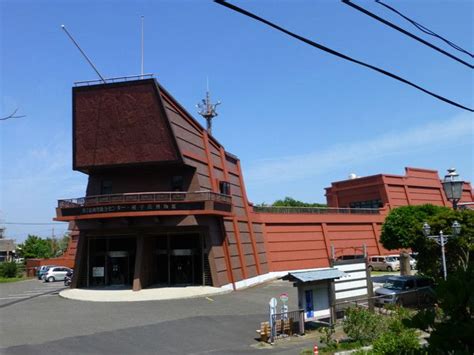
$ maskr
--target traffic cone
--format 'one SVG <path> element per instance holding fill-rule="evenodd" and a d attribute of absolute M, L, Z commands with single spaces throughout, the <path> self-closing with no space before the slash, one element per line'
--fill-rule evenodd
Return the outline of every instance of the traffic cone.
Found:
<path fill-rule="evenodd" d="M 318 355 L 319 354 L 318 347 L 317 345 L 314 345 L 313 352 L 314 355 Z"/>

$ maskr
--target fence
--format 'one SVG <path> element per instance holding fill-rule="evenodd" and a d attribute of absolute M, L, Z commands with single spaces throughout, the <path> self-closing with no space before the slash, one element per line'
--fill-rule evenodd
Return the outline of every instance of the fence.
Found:
<path fill-rule="evenodd" d="M 344 208 L 322 207 L 297 207 L 275 206 L 254 206 L 253 208 L 254 212 L 261 213 L 286 214 L 358 214 L 380 214 L 380 210 L 377 208 Z"/>
<path fill-rule="evenodd" d="M 298 334 L 302 335 L 305 331 L 304 322 L 304 309 L 299 310 L 286 312 L 282 313 L 278 313 L 271 315 L 271 320 L 270 329 L 271 333 L 269 339 L 272 344 L 276 339 L 289 336 L 294 334 Z"/>
<path fill-rule="evenodd" d="M 395 299 L 392 295 L 384 295 L 362 298 L 334 303 L 334 308 L 335 306 L 336 319 L 340 319 L 344 317 L 345 310 L 350 307 L 362 307 L 367 308 L 379 314 L 390 314 L 391 310 L 384 306 L 407 306 L 419 308 L 429 306 L 432 302 L 432 297 L 426 293 L 419 290 L 415 290 L 411 291 L 398 292 Z"/>

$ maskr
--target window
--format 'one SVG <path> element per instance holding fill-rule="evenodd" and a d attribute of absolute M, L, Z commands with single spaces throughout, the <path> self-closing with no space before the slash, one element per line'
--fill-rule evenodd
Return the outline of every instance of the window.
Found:
<path fill-rule="evenodd" d="M 183 191 L 184 181 L 183 176 L 173 176 L 171 182 L 171 191 Z"/>
<path fill-rule="evenodd" d="M 223 194 L 227 195 L 231 195 L 231 190 L 230 183 L 226 181 L 220 181 L 219 184 L 220 193 Z"/>
<path fill-rule="evenodd" d="M 101 185 L 100 194 L 103 195 L 107 195 L 112 194 L 112 181 L 110 180 L 103 180 L 101 181 Z"/>
<path fill-rule="evenodd" d="M 349 206 L 351 208 L 379 208 L 383 207 L 383 204 L 381 200 L 379 199 L 374 199 L 376 200 L 360 201 L 351 202 Z"/>
<path fill-rule="evenodd" d="M 405 289 L 410 289 L 414 288 L 415 284 L 414 280 L 412 278 L 411 280 L 407 280 L 405 284 Z"/>

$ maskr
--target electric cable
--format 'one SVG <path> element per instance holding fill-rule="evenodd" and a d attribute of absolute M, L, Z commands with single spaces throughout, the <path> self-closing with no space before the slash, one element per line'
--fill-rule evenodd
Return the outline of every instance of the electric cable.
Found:
<path fill-rule="evenodd" d="M 258 16 L 244 9 L 238 7 L 223 0 L 213 0 L 218 4 L 228 8 L 244 15 L 250 17 L 271 27 L 288 35 L 314 47 L 333 55 L 368 68 L 397 80 L 415 88 L 446 103 L 474 113 L 474 109 L 462 105 L 435 93 L 434 93 L 395 74 L 389 72 L 383 69 L 358 60 L 336 51 L 325 46 L 317 43 L 311 40 L 289 31 L 284 28 Z"/>
<path fill-rule="evenodd" d="M 468 55 L 472 58 L 474 58 L 474 54 L 470 52 L 455 44 L 449 40 L 436 33 L 425 26 L 411 19 L 394 8 L 386 4 L 379 0 L 375 0 L 376 3 L 378 3 L 383 6 L 394 12 L 409 22 L 421 31 L 427 34 L 435 37 L 441 40 L 453 48 L 459 51 Z"/>
<path fill-rule="evenodd" d="M 345 4 L 365 14 L 402 33 L 416 40 L 437 51 L 445 55 L 458 62 L 467 66 L 472 69 L 474 68 L 474 65 L 471 64 L 457 57 L 442 49 L 419 37 L 386 20 L 363 8 L 353 3 L 349 0 L 340 0 Z"/>
<path fill-rule="evenodd" d="M 63 225 L 64 227 L 64 223 L 59 223 L 55 222 L 45 223 L 21 222 L 0 222 L 0 224 L 7 225 Z"/>

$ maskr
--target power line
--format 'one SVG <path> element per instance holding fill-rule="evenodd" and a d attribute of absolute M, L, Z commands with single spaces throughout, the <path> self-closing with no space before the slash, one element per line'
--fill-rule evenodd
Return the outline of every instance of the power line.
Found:
<path fill-rule="evenodd" d="M 0 224 L 9 225 L 64 225 L 64 223 L 57 223 L 53 222 L 47 223 L 42 223 L 24 222 L 0 222 Z"/>
<path fill-rule="evenodd" d="M 397 75 L 375 66 L 363 62 L 336 51 L 285 29 L 246 10 L 238 7 L 223 0 L 213 0 L 217 3 L 230 9 L 252 18 L 267 25 L 284 33 L 305 43 L 324 51 L 333 55 L 368 68 L 390 77 L 415 88 L 425 93 L 449 104 L 468 111 L 474 112 L 473 108 L 466 107 L 442 96 L 421 87 Z"/>
<path fill-rule="evenodd" d="M 365 14 L 402 33 L 416 40 L 437 51 L 451 58 L 452 59 L 473 69 L 474 65 L 471 64 L 459 58 L 440 48 L 417 36 L 388 21 L 361 7 L 353 3 L 349 0 L 340 0 L 345 4 Z"/>
<path fill-rule="evenodd" d="M 383 6 L 394 12 L 412 24 L 421 31 L 427 34 L 435 37 L 443 41 L 450 46 L 455 49 L 470 56 L 472 58 L 474 58 L 474 54 L 466 50 L 450 41 L 424 26 L 406 16 L 399 11 L 392 7 L 386 4 L 379 0 L 375 0 L 376 3 L 378 3 Z"/>

